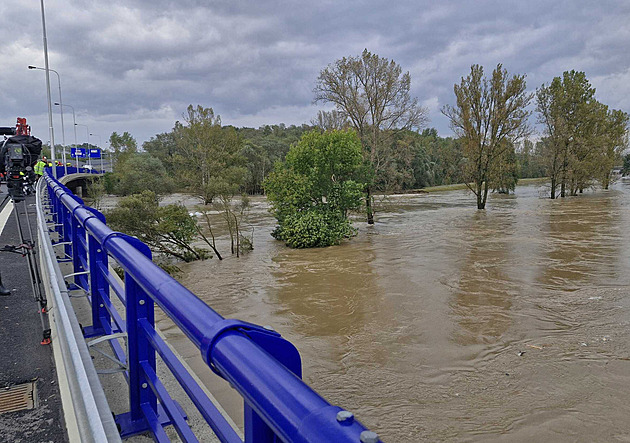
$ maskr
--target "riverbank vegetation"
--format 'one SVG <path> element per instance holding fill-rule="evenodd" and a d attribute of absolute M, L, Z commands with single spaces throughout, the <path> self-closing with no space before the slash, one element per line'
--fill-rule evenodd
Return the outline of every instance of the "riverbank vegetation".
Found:
<path fill-rule="evenodd" d="M 549 85 L 542 85 L 537 91 L 537 108 L 540 123 L 544 126 L 543 152 L 551 182 L 549 196 L 555 199 L 559 188 L 559 197 L 574 196 L 597 181 L 605 190 L 609 187 L 611 170 L 620 159 L 621 153 L 627 146 L 628 114 L 618 110 L 612 110 L 595 99 L 595 91 L 583 72 L 569 71 L 563 73 L 562 77 L 555 77 Z"/>
<path fill-rule="evenodd" d="M 273 235 L 295 248 L 335 244 L 353 234 L 346 212 L 363 206 L 367 222 L 375 222 L 373 194 L 403 192 L 465 183 L 474 194 L 479 210 L 485 207 L 489 192 L 510 193 L 521 178 L 549 177 L 551 198 L 575 195 L 592 186 L 609 187 L 611 169 L 622 164 L 621 152 L 627 147 L 628 115 L 596 101 L 594 89 L 583 72 L 569 71 L 528 93 L 524 74 L 510 74 L 500 63 L 487 78 L 481 65 L 473 65 L 468 75 L 454 86 L 454 102 L 442 108 L 456 135 L 444 137 L 427 127 L 427 112 L 411 94 L 411 76 L 396 63 L 365 50 L 361 55 L 341 58 L 322 69 L 314 84 L 314 101 L 332 105 L 334 109 L 320 110 L 309 124 L 287 126 L 283 124 L 239 128 L 222 124 L 221 117 L 211 108 L 190 105 L 169 132 L 158 134 L 139 147 L 129 132 L 111 134 L 113 170 L 104 181 L 107 192 L 124 196 L 136 196 L 135 204 L 148 205 L 148 197 L 136 197 L 149 189 L 155 196 L 150 209 L 154 212 L 161 196 L 176 191 L 198 197 L 198 218 L 183 210 L 176 213 L 182 225 L 189 225 L 184 241 L 205 243 L 219 257 L 209 213 L 219 213 L 231 240 L 230 252 L 236 255 L 253 248 L 253 235 L 246 225 L 247 195 L 267 194 L 279 225 Z M 174 250 L 183 259 L 203 257 L 192 250 Z M 540 125 L 539 134 L 531 124 L 534 112 Z M 145 211 L 155 225 L 160 223 L 156 214 Z M 626 172 L 630 171 L 630 158 L 626 157 Z M 132 228 L 120 224 L 129 234 Z"/>

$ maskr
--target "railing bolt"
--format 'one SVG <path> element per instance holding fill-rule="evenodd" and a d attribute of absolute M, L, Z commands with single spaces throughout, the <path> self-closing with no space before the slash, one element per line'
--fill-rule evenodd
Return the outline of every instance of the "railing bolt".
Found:
<path fill-rule="evenodd" d="M 143 389 L 146 389 L 148 385 L 146 384 L 148 383 L 144 383 L 141 385 Z"/>
<path fill-rule="evenodd" d="M 366 431 L 361 432 L 360 437 L 360 441 L 363 443 L 378 443 L 379 439 L 378 435 L 374 432 L 366 430 Z"/>
<path fill-rule="evenodd" d="M 142 305 L 146 304 L 145 303 L 145 301 L 146 300 L 143 299 L 139 300 L 139 304 Z"/>
<path fill-rule="evenodd" d="M 352 423 L 354 416 L 352 412 L 343 410 L 337 413 L 336 418 L 338 422 L 343 423 Z"/>
<path fill-rule="evenodd" d="M 100 304 L 100 307 L 104 307 L 104 304 Z"/>
<path fill-rule="evenodd" d="M 101 249 L 97 249 L 98 254 L 99 253 L 102 252 Z"/>

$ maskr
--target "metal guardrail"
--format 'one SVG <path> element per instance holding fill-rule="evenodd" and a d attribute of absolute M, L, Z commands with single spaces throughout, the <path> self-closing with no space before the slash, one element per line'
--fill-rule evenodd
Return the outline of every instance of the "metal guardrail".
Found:
<path fill-rule="evenodd" d="M 87 206 L 67 188 L 47 173 L 45 177 L 56 231 L 68 258 L 73 264 L 74 289 L 84 289 L 92 306 L 92 326 L 84 328 L 85 337 L 102 337 L 110 342 L 129 384 L 129 412 L 115 417 L 123 438 L 149 430 L 156 441 L 169 441 L 163 427 L 173 425 L 182 441 L 197 441 L 186 421 L 186 415 L 172 398 L 156 374 L 156 357 L 161 358 L 221 441 L 228 442 L 242 442 L 238 435 L 158 334 L 154 326 L 154 304 L 158 305 L 197 347 L 211 370 L 228 381 L 244 399 L 245 442 L 349 442 L 378 443 L 378 437 L 357 421 L 351 413 L 329 403 L 301 380 L 301 361 L 297 349 L 276 332 L 256 325 L 236 320 L 225 319 L 151 261 L 151 250 L 140 240 L 112 230 L 106 225 L 103 214 Z M 110 256 L 124 269 L 124 289 L 112 274 L 107 264 Z M 117 312 L 110 298 L 111 290 L 125 306 L 125 319 Z M 122 335 L 127 335 L 126 353 L 117 340 Z"/>
<path fill-rule="evenodd" d="M 52 298 L 55 320 L 55 327 L 67 381 L 71 396 L 74 413 L 77 419 L 78 432 L 82 441 L 87 442 L 121 442 L 119 434 L 97 374 L 92 363 L 90 354 L 82 334 L 74 311 L 70 303 L 66 286 L 54 252 L 42 207 L 41 196 L 46 184 L 41 180 L 38 184 L 38 188 L 36 196 L 37 222 L 40 256 L 40 264 L 47 277 Z"/>

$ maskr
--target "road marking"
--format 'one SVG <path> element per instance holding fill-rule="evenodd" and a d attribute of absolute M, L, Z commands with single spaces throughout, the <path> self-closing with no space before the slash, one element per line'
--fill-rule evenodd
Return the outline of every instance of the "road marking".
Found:
<path fill-rule="evenodd" d="M 14 208 L 14 205 L 12 201 L 8 201 L 7 203 L 0 213 L 0 234 L 2 234 L 9 217 L 12 212 Z"/>

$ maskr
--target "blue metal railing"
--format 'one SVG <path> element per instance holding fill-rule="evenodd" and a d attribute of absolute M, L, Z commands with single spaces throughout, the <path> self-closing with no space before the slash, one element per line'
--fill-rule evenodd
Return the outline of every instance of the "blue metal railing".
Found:
<path fill-rule="evenodd" d="M 127 355 L 115 337 L 110 340 L 114 352 L 124 368 L 129 387 L 129 412 L 116 416 L 123 438 L 149 430 L 157 441 L 168 441 L 163 427 L 172 424 L 183 441 L 198 441 L 187 424 L 185 414 L 171 397 L 156 374 L 156 356 L 161 358 L 221 441 L 228 442 L 242 442 L 238 435 L 163 340 L 154 327 L 154 303 L 162 309 L 201 352 L 202 357 L 211 369 L 230 383 L 244 399 L 244 428 L 245 442 L 354 442 L 375 443 L 380 441 L 348 412 L 330 404 L 301 380 L 301 361 L 297 349 L 274 331 L 241 321 L 225 319 L 151 261 L 151 250 L 137 238 L 113 231 L 106 225 L 103 214 L 87 206 L 66 187 L 46 173 L 45 178 L 58 240 L 65 243 L 66 261 L 72 261 L 75 288 L 85 289 L 92 306 L 92 325 L 84 329 L 86 337 L 127 335 Z M 111 255 L 124 270 L 124 288 L 110 270 L 108 259 Z M 112 291 L 125 306 L 125 319 L 117 312 L 110 297 Z"/>

